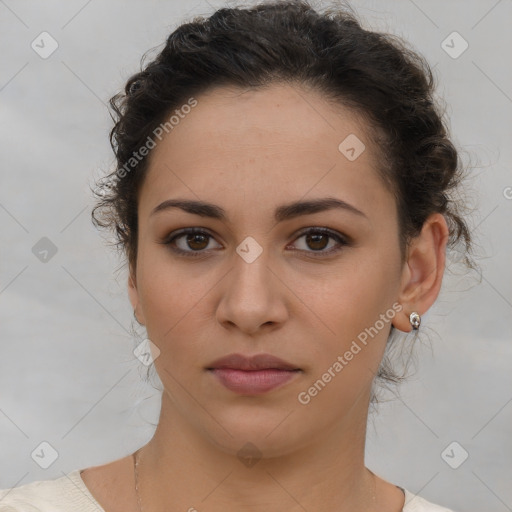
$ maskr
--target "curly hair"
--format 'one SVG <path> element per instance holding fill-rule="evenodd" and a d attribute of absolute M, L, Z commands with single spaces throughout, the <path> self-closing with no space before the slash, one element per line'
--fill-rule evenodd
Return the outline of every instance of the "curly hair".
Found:
<path fill-rule="evenodd" d="M 448 248 L 463 245 L 462 258 L 468 268 L 474 268 L 471 233 L 462 213 L 465 205 L 453 195 L 464 177 L 464 170 L 457 150 L 449 138 L 441 109 L 434 99 L 435 81 L 428 63 L 397 36 L 365 29 L 351 8 L 328 8 L 321 12 L 305 0 L 273 0 L 247 7 L 221 8 L 208 17 L 198 17 L 181 25 L 169 35 L 164 47 L 155 58 L 141 69 L 127 80 L 124 91 L 109 99 L 115 124 L 110 133 L 110 142 L 116 157 L 116 169 L 100 181 L 95 191 L 97 202 L 92 212 L 93 223 L 114 232 L 117 247 L 123 252 L 132 271 L 136 269 L 138 226 L 138 197 L 148 166 L 148 153 L 141 157 L 138 152 L 173 111 L 211 88 L 224 85 L 245 88 L 262 88 L 277 82 L 283 82 L 305 86 L 321 93 L 328 102 L 350 109 L 366 120 L 368 135 L 380 150 L 378 173 L 395 198 L 398 212 L 401 256 L 404 262 L 408 243 L 419 234 L 428 215 L 438 212 L 444 215 L 449 229 Z M 401 380 L 384 358 L 376 378 L 395 383 Z"/>

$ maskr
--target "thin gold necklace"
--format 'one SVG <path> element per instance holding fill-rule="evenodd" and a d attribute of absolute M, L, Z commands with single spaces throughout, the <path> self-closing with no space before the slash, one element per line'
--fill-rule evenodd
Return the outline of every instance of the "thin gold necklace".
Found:
<path fill-rule="evenodd" d="M 134 464 L 135 482 L 135 488 L 137 499 L 138 504 L 139 512 L 142 512 L 142 508 L 140 496 L 138 486 L 138 468 L 139 462 L 138 457 L 138 453 L 139 449 L 137 451 L 133 453 Z"/>
<path fill-rule="evenodd" d="M 133 453 L 134 464 L 135 484 L 135 489 L 136 493 L 139 512 L 143 512 L 140 495 L 138 487 L 138 470 L 139 460 L 138 455 L 139 449 Z M 373 477 L 372 480 L 374 485 L 373 490 L 373 507 L 375 510 L 376 492 L 376 486 L 375 475 L 370 471 Z"/>

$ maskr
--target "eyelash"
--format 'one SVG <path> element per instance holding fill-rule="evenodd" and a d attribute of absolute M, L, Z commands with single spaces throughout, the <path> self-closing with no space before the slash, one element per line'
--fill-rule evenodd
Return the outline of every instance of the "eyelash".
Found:
<path fill-rule="evenodd" d="M 313 251 L 297 250 L 304 253 L 311 254 L 316 258 L 331 255 L 340 251 L 345 246 L 349 246 L 349 241 L 336 232 L 327 228 L 315 227 L 313 228 L 307 228 L 299 233 L 295 241 L 304 236 L 310 234 L 321 234 L 326 235 L 338 242 L 339 246 L 336 248 L 332 248 L 327 251 Z M 177 232 L 173 233 L 161 242 L 164 245 L 168 245 L 173 252 L 186 257 L 202 257 L 208 250 L 189 251 L 185 251 L 172 245 L 174 241 L 186 235 L 192 234 L 202 234 L 214 239 L 213 235 L 202 229 L 194 228 L 186 228 Z"/>

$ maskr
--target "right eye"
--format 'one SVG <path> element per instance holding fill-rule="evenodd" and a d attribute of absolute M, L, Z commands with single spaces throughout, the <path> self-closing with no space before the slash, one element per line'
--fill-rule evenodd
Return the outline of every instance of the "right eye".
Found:
<path fill-rule="evenodd" d="M 203 255 L 207 250 L 210 243 L 213 239 L 213 236 L 204 230 L 195 228 L 186 228 L 175 233 L 173 233 L 162 242 L 164 244 L 170 246 L 171 250 L 181 255 L 194 257 Z"/>

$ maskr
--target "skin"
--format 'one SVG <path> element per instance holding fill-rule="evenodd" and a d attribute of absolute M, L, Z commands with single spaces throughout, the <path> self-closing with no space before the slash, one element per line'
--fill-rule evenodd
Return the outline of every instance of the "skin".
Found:
<path fill-rule="evenodd" d="M 410 245 L 404 265 L 400 260 L 397 211 L 394 199 L 375 171 L 379 154 L 367 136 L 365 123 L 344 107 L 330 105 L 317 92 L 286 84 L 274 84 L 263 90 L 218 87 L 198 97 L 198 105 L 168 133 L 151 153 L 149 169 L 139 197 L 139 236 L 136 268 L 131 269 L 127 289 L 136 315 L 160 353 L 154 362 L 163 386 L 161 415 L 153 439 L 140 450 L 139 485 L 144 510 L 249 510 L 255 512 L 319 510 L 399 512 L 404 505 L 404 495 L 396 486 L 373 474 L 364 464 L 366 425 L 372 381 L 381 362 L 391 325 L 404 332 L 410 332 L 409 313 L 416 310 L 422 316 L 433 304 L 441 288 L 448 231 L 444 217 L 437 213 L 428 218 L 420 235 Z M 289 383 L 260 396 L 244 396 L 228 390 L 205 368 L 217 358 L 233 353 L 270 353 L 302 369 Z M 82 478 L 107 511 L 137 511 L 131 456 L 83 471 Z M 395 315 L 306 406 L 296 398 L 324 374 L 360 334 L 391 309 Z M 293 201 L 326 197 L 340 198 L 363 212 L 364 216 L 338 208 L 277 222 L 273 218 L 274 208 Z M 208 201 L 226 210 L 226 222 L 192 214 L 176 208 L 150 214 L 163 201 L 176 198 Z M 212 236 L 187 243 L 186 235 L 174 243 L 189 253 L 198 248 L 203 254 L 196 258 L 179 255 L 162 242 L 171 233 L 186 227 L 199 227 Z M 351 162 L 337 148 L 349 134 L 354 134 L 366 144 L 366 150 Z M 324 226 L 351 240 L 345 246 L 326 236 L 310 242 L 299 230 Z M 249 264 L 235 250 L 248 235 L 257 241 L 263 253 Z M 251 468 L 244 465 L 236 454 L 248 441 L 257 447 L 261 457 Z M 322 256 L 333 246 L 340 251 Z M 392 304 L 400 304 L 403 310 L 394 312 Z"/>

